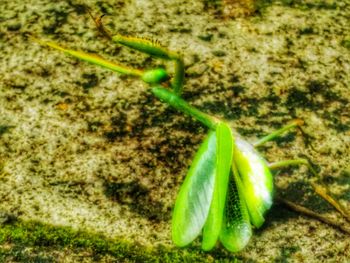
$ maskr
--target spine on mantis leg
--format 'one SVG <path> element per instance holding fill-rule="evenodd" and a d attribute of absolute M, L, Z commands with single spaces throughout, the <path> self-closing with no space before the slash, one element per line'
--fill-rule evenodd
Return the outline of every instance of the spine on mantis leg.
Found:
<path fill-rule="evenodd" d="M 156 86 L 151 89 L 152 93 L 158 98 L 173 107 L 180 111 L 184 112 L 185 114 L 189 115 L 199 121 L 206 126 L 211 129 L 215 130 L 217 125 L 220 121 L 212 116 L 209 115 L 201 111 L 190 105 L 176 94 L 160 86 Z"/>
<path fill-rule="evenodd" d="M 134 37 L 125 36 L 121 35 L 116 35 L 112 37 L 112 41 L 123 45 L 141 52 L 149 54 L 155 57 L 156 57 L 169 60 L 175 60 L 179 58 L 178 54 L 167 49 L 161 46 L 155 41 L 153 41 L 146 39 Z"/>

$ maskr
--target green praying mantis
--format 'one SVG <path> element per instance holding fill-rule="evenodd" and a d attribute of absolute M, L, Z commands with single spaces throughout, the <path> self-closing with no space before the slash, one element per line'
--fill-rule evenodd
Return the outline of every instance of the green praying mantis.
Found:
<path fill-rule="evenodd" d="M 253 143 L 249 143 L 230 127 L 228 122 L 207 114 L 188 104 L 180 95 L 183 88 L 185 69 L 183 59 L 178 53 L 171 51 L 152 41 L 145 39 L 119 35 L 111 36 L 103 27 L 99 21 L 95 20 L 98 27 L 103 34 L 114 42 L 135 50 L 148 54 L 154 57 L 174 62 L 175 71 L 171 79 L 166 70 L 162 68 L 143 70 L 131 68 L 106 60 L 98 56 L 64 48 L 52 42 L 48 42 L 36 39 L 40 44 L 52 47 L 77 58 L 122 74 L 139 77 L 150 86 L 150 92 L 166 104 L 190 116 L 201 123 L 210 130 L 196 154 L 178 194 L 172 216 L 172 239 L 176 246 L 183 247 L 193 242 L 198 236 L 202 235 L 202 249 L 208 251 L 214 248 L 219 241 L 228 250 L 232 252 L 241 251 L 248 243 L 252 235 L 252 229 L 261 227 L 265 220 L 265 214 L 271 207 L 273 203 L 274 188 L 271 170 L 291 165 L 306 165 L 315 176 L 316 172 L 305 158 L 268 163 L 259 153 L 256 148 L 284 133 L 303 124 L 302 120 L 294 120 L 280 129 L 260 139 Z"/>

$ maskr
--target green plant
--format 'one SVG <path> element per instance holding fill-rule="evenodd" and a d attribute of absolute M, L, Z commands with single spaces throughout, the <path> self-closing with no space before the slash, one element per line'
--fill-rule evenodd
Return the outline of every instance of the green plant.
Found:
<path fill-rule="evenodd" d="M 54 43 L 37 40 L 41 44 L 57 49 L 77 58 L 122 74 L 139 77 L 150 86 L 150 91 L 162 101 L 193 118 L 209 128 L 209 133 L 196 154 L 193 162 L 178 195 L 172 217 L 172 237 L 175 244 L 181 247 L 188 245 L 202 233 L 202 249 L 206 251 L 213 249 L 219 239 L 228 251 L 236 252 L 242 250 L 250 240 L 252 233 L 252 225 L 258 229 L 265 221 L 265 213 L 272 207 L 274 190 L 271 170 L 291 165 L 306 165 L 314 175 L 318 175 L 306 159 L 287 160 L 269 164 L 255 149 L 285 132 L 304 123 L 300 120 L 293 120 L 289 124 L 251 144 L 234 131 L 226 121 L 207 114 L 188 104 L 181 96 L 184 79 L 184 63 L 180 55 L 161 46 L 157 43 L 149 40 L 119 35 L 111 36 L 102 26 L 98 19 L 97 25 L 102 33 L 114 42 L 145 53 L 157 58 L 173 61 L 175 65 L 175 72 L 168 89 L 169 75 L 165 69 L 138 70 L 114 63 L 97 56 L 64 48 Z"/>

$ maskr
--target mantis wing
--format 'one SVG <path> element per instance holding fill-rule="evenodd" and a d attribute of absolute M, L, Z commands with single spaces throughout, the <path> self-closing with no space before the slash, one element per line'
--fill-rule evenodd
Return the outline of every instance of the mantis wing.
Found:
<path fill-rule="evenodd" d="M 227 195 L 226 205 L 223 220 L 222 227 L 220 235 L 220 240 L 226 249 L 232 252 L 237 252 L 241 250 L 246 246 L 250 239 L 252 235 L 252 231 L 249 218 L 248 212 L 244 198 L 244 189 L 236 167 L 234 162 L 232 167 L 233 173 L 230 174 L 229 187 Z"/>
<path fill-rule="evenodd" d="M 213 196 L 207 220 L 204 226 L 203 233 L 202 249 L 207 251 L 212 249 L 215 245 L 218 239 L 221 230 L 222 222 L 226 199 L 227 187 L 228 189 L 229 176 L 232 162 L 233 152 L 233 138 L 231 129 L 226 123 L 222 122 L 217 125 L 216 131 L 217 143 L 216 142 L 217 148 L 216 163 L 217 171 L 216 169 L 214 188 Z"/>
<path fill-rule="evenodd" d="M 254 148 L 254 147 L 242 139 L 237 138 L 234 153 L 234 161 L 237 168 L 244 187 L 244 196 L 252 224 L 258 228 L 263 224 L 265 212 L 272 206 L 273 192 L 273 180 L 272 175 L 267 165 L 267 163 Z"/>
<path fill-rule="evenodd" d="M 192 242 L 200 233 L 207 218 L 213 194 L 216 169 L 216 134 L 214 131 L 210 131 L 207 137 L 202 144 L 196 154 L 193 162 L 183 184 L 180 189 L 175 205 L 172 218 L 172 238 L 174 243 L 180 247 L 185 246 Z"/>

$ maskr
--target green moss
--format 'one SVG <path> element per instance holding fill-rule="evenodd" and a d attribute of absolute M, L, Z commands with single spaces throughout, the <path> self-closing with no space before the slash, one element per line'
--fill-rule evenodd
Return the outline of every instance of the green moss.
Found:
<path fill-rule="evenodd" d="M 39 251 L 35 249 L 30 249 L 29 251 L 26 247 L 20 246 L 14 246 L 8 247 L 4 246 L 6 247 L 0 247 L 0 262 L 17 262 L 38 263 L 43 263 L 56 262 L 53 256 L 46 255 L 47 253 L 48 252 Z"/>
<path fill-rule="evenodd" d="M 55 249 L 61 251 L 65 250 L 78 251 L 87 251 L 91 258 L 97 258 L 104 255 L 108 255 L 119 262 L 158 262 L 161 258 L 163 262 L 212 262 L 216 259 L 224 258 L 232 262 L 235 260 L 234 256 L 223 251 L 219 250 L 211 254 L 202 252 L 198 248 L 178 249 L 171 249 L 160 246 L 154 249 L 146 247 L 120 239 L 109 239 L 101 235 L 74 230 L 69 227 L 58 227 L 37 222 L 31 221 L 26 222 L 20 221 L 12 221 L 2 226 L 0 230 L 0 259 L 5 261 L 9 259 L 16 259 L 16 262 L 56 262 L 52 258 L 48 258 L 45 254 L 38 254 L 34 251 L 45 251 Z M 34 248 L 27 250 L 25 248 Z"/>

